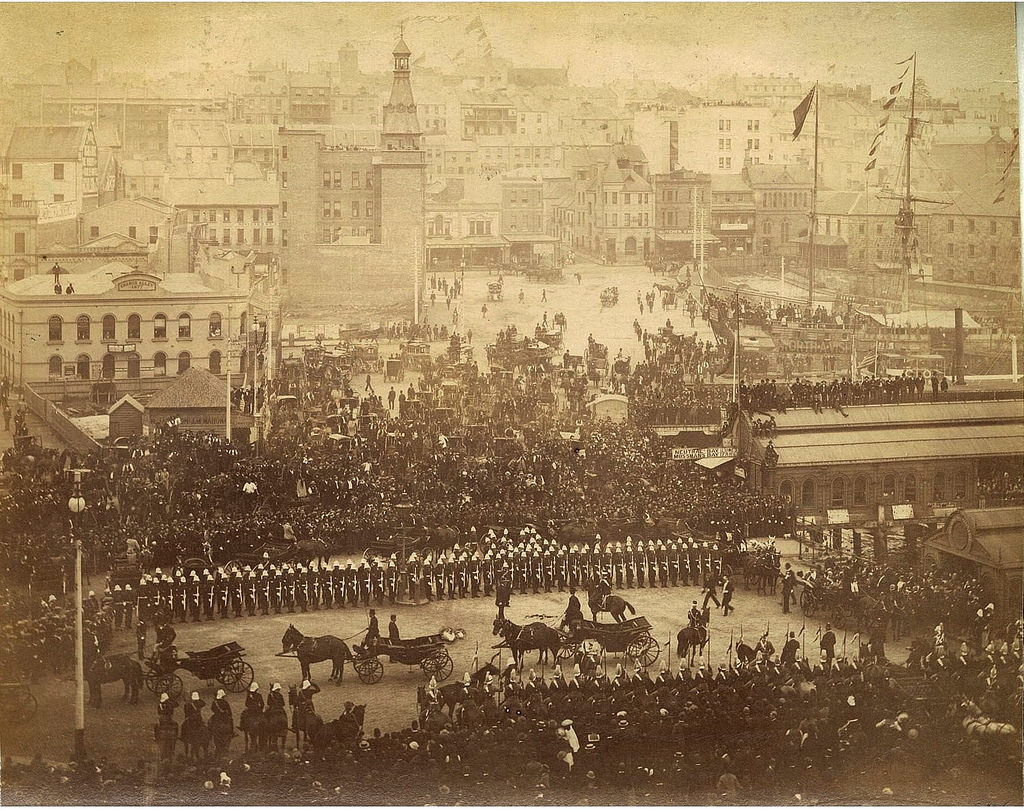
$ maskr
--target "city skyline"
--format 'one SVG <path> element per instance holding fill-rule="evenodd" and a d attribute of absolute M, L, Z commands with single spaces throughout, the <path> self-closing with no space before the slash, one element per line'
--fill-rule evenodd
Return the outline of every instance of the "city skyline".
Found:
<path fill-rule="evenodd" d="M 119 4 L 7 4 L 2 13 L 6 21 L 0 39 L 0 69 L 9 77 L 24 77 L 41 64 L 97 57 L 100 72 L 133 71 L 144 59 L 149 73 L 156 75 L 200 69 L 242 70 L 251 62 L 287 60 L 292 69 L 305 69 L 308 61 L 328 55 L 349 43 L 358 48 L 363 71 L 386 71 L 388 50 L 403 28 L 415 59 L 440 69 L 474 54 L 490 53 L 518 64 L 569 68 L 570 82 L 588 85 L 653 78 L 684 89 L 701 90 L 710 77 L 732 73 L 793 74 L 801 79 L 871 83 L 877 94 L 892 77 L 892 62 L 917 51 L 921 74 L 933 91 L 942 95 L 954 87 L 976 87 L 992 82 L 1016 83 L 1014 10 L 1011 4 L 906 4 L 898 7 L 888 4 L 606 4 L 457 4 L 258 4 L 146 4 L 141 8 Z M 107 53 L 106 41 L 119 27 L 125 31 L 117 55 Z M 827 35 L 818 30 L 825 23 L 841 34 Z"/>

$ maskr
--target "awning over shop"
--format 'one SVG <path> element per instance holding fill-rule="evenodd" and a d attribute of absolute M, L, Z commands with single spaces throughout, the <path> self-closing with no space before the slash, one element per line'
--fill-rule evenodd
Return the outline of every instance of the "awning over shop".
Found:
<path fill-rule="evenodd" d="M 501 236 L 493 235 L 474 235 L 459 238 L 427 237 L 427 248 L 450 248 L 454 249 L 469 248 L 499 248 L 504 246 L 505 242 Z"/>
<path fill-rule="evenodd" d="M 503 235 L 503 239 L 510 243 L 555 243 L 559 241 L 559 237 L 541 233 L 533 234 L 509 234 Z"/>
<path fill-rule="evenodd" d="M 694 460 L 696 464 L 707 469 L 712 470 L 716 469 L 724 465 L 735 461 L 735 457 L 720 457 L 716 458 L 703 458 Z"/>
<path fill-rule="evenodd" d="M 661 232 L 657 232 L 655 236 L 658 241 L 674 243 L 691 243 L 695 241 L 700 242 L 700 235 L 696 233 L 696 241 L 695 238 L 695 232 L 691 230 L 681 230 L 683 231 Z M 712 234 L 706 232 L 703 236 L 703 241 L 706 245 L 720 242 L 720 240 Z"/>

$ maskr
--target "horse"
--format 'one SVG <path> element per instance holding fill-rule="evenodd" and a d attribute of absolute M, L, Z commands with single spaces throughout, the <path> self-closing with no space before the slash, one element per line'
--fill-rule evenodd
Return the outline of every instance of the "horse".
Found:
<path fill-rule="evenodd" d="M 688 663 L 692 666 L 696 657 L 703 654 L 704 649 L 708 643 L 709 637 L 706 623 L 710 612 L 709 608 L 704 610 L 705 623 L 704 627 L 685 626 L 677 633 L 677 655 L 680 660 L 688 658 Z"/>
<path fill-rule="evenodd" d="M 748 663 L 754 660 L 756 656 L 756 650 L 743 642 L 739 642 L 736 646 L 736 653 L 738 661 L 742 664 Z"/>
<path fill-rule="evenodd" d="M 141 664 L 124 653 L 110 656 L 93 658 L 85 672 L 85 678 L 89 685 L 91 705 L 97 708 L 102 707 L 102 684 L 120 681 L 124 684 L 123 698 L 131 704 L 138 704 L 139 689 L 144 679 Z"/>
<path fill-rule="evenodd" d="M 215 755 L 218 759 L 223 756 L 235 734 L 232 719 L 229 714 L 214 712 L 211 717 L 208 723 L 210 733 L 214 744 L 215 751 Z"/>
<path fill-rule="evenodd" d="M 209 748 L 212 736 L 209 727 L 199 714 L 194 715 L 187 715 L 182 722 L 180 736 L 183 741 L 186 759 L 196 763 L 200 761 L 200 753 L 202 760 L 207 760 L 209 753 Z"/>
<path fill-rule="evenodd" d="M 548 652 L 555 660 L 561 645 L 562 637 L 557 630 L 537 621 L 525 626 L 520 626 L 506 619 L 496 618 L 493 624 L 492 635 L 501 636 L 510 649 L 515 663 L 521 669 L 525 652 L 531 650 L 539 650 L 538 664 L 548 661 Z"/>
<path fill-rule="evenodd" d="M 343 680 L 344 661 L 354 659 L 346 643 L 341 639 L 331 635 L 316 637 L 306 637 L 290 623 L 282 638 L 282 653 L 295 652 L 299 661 L 303 680 L 310 680 L 310 664 L 331 660 L 334 666 L 329 681 L 336 681 L 340 684 Z"/>
<path fill-rule="evenodd" d="M 262 748 L 265 735 L 266 724 L 265 713 L 255 707 L 243 709 L 238 728 L 243 732 L 245 748 L 245 752 L 254 751 Z M 285 716 L 285 727 L 287 727 L 287 720 Z"/>
<path fill-rule="evenodd" d="M 284 750 L 288 729 L 287 712 L 282 708 L 276 708 L 268 707 L 263 713 L 261 718 L 260 739 L 261 745 L 275 752 Z"/>
<path fill-rule="evenodd" d="M 979 738 L 986 737 L 994 737 L 1008 739 L 1017 735 L 1017 729 L 1011 724 L 992 720 L 990 717 L 983 715 L 979 707 L 972 700 L 965 700 L 959 706 L 962 716 L 961 725 L 969 737 Z"/>
<path fill-rule="evenodd" d="M 332 721 L 322 724 L 315 734 L 307 737 L 312 743 L 313 749 L 323 755 L 339 746 L 348 749 L 354 748 L 362 734 L 366 705 L 354 705 L 351 712 L 341 714 L 338 718 Z"/>
<path fill-rule="evenodd" d="M 626 621 L 625 612 L 627 608 L 632 615 L 636 614 L 635 608 L 629 602 L 618 596 L 588 590 L 588 603 L 592 614 L 592 618 L 596 623 L 598 613 L 610 613 L 615 621 L 620 623 Z"/>
<path fill-rule="evenodd" d="M 298 700 L 298 692 L 293 684 L 289 689 L 289 706 L 293 707 L 292 718 L 292 730 L 296 734 L 296 748 L 302 748 L 302 735 L 305 735 L 305 739 L 308 745 L 314 740 L 324 725 L 322 718 L 319 714 L 307 711 Z"/>

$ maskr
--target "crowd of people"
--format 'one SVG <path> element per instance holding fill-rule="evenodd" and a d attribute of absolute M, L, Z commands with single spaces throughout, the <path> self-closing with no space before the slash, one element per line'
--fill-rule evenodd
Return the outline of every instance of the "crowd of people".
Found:
<path fill-rule="evenodd" d="M 789 634 L 776 655 L 765 633 L 754 648 L 737 646 L 744 655 L 726 662 L 681 662 L 673 673 L 666 663 L 659 673 L 593 672 L 557 668 L 546 678 L 512 669 L 500 674 L 490 667 L 463 678 L 464 690 L 452 715 L 429 703 L 406 728 L 390 732 L 362 730 L 339 746 L 336 737 L 313 738 L 305 748 L 239 752 L 241 743 L 222 740 L 214 755 L 184 754 L 172 738 L 156 770 L 149 762 L 123 766 L 103 761 L 57 767 L 41 763 L 4 763 L 4 788 L 12 799 L 46 790 L 48 796 L 132 804 L 173 789 L 178 802 L 354 803 L 382 797 L 399 804 L 528 804 L 772 802 L 827 801 L 852 780 L 865 789 L 864 772 L 881 767 L 891 780 L 917 773 L 919 784 L 902 788 L 902 796 L 921 796 L 925 785 L 953 764 L 990 777 L 1019 779 L 1019 742 L 1014 725 L 1021 717 L 1021 623 L 983 648 L 936 634 L 923 656 L 906 667 L 836 653 L 825 641 L 806 652 Z M 185 722 L 215 725 L 198 692 L 185 701 Z M 316 684 L 304 683 L 295 708 L 312 715 Z M 158 723 L 177 724 L 173 700 L 158 704 Z M 284 707 L 279 685 L 274 684 L 266 700 Z M 212 700 L 214 717 L 227 699 L 222 693 Z M 337 722 L 354 711 L 349 703 Z M 881 795 L 884 784 L 870 784 Z"/>

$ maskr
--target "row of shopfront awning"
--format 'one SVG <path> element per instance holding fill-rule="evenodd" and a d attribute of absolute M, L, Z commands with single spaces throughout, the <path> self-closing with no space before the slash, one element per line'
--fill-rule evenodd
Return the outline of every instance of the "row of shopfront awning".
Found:
<path fill-rule="evenodd" d="M 470 235 L 462 237 L 451 237 L 437 236 L 427 237 L 426 248 L 454 249 L 471 248 L 502 248 L 508 245 L 529 244 L 551 244 L 559 242 L 559 238 L 545 234 L 515 234 L 511 235 Z"/>

